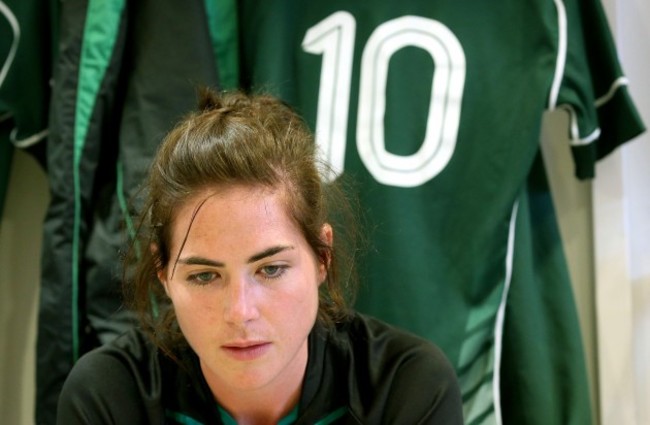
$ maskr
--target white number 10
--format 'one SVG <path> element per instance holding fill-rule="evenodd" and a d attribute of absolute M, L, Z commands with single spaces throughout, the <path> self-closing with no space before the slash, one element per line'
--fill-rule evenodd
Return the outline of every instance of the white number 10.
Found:
<path fill-rule="evenodd" d="M 401 187 L 414 187 L 425 183 L 437 175 L 447 165 L 454 151 L 459 125 L 466 66 L 464 52 L 458 40 L 446 26 L 435 20 L 414 16 L 404 16 L 386 22 L 375 29 L 368 40 L 362 53 L 359 90 L 359 99 L 356 134 L 358 152 L 363 162 L 375 179 L 382 184 Z M 327 178 L 334 179 L 343 172 L 344 165 L 356 21 L 350 13 L 339 10 L 308 30 L 301 45 L 306 52 L 323 55 L 321 70 L 316 126 L 316 142 L 335 174 Z M 390 58 L 405 46 L 421 48 L 430 54 L 435 64 L 425 136 L 418 151 L 408 156 L 395 155 L 386 150 L 384 135 L 384 117 L 386 109 L 385 91 Z"/>

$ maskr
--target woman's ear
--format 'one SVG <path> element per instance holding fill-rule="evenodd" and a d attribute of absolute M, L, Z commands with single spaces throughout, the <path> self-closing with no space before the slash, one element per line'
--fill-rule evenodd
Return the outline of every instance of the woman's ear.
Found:
<path fill-rule="evenodd" d="M 333 243 L 333 230 L 332 226 L 328 223 L 324 223 L 322 226 L 321 231 L 321 240 L 327 245 L 331 247 Z"/>
<path fill-rule="evenodd" d="M 319 272 L 319 282 L 324 282 L 327 276 L 327 272 L 329 268 L 331 263 L 331 259 L 333 243 L 333 230 L 332 226 L 328 223 L 324 223 L 322 227 L 320 236 L 321 240 L 328 248 L 322 253 L 320 257 Z"/>

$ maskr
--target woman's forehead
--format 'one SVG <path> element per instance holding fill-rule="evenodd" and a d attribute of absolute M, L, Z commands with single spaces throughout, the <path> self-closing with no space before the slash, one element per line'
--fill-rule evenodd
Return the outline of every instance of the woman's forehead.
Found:
<path fill-rule="evenodd" d="M 286 191 L 261 185 L 229 185 L 203 189 L 189 198 L 178 208 L 174 212 L 173 226 L 177 232 L 191 225 L 203 224 L 216 227 L 237 223 L 245 223 L 248 219 L 252 228 L 269 221 L 282 222 L 292 221 L 286 197 Z"/>
<path fill-rule="evenodd" d="M 300 246 L 307 249 L 308 245 L 302 231 L 288 212 L 282 192 L 262 187 L 234 186 L 225 190 L 213 191 L 206 191 L 185 204 L 179 212 L 171 230 L 171 247 L 172 255 L 203 255 L 218 253 L 224 258 L 249 255 L 272 246 Z"/>

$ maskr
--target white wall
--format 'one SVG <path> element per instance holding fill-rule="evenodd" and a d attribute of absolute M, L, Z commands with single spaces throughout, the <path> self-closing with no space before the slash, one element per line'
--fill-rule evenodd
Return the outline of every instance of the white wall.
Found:
<path fill-rule="evenodd" d="M 599 177 L 594 183 L 594 233 L 596 260 L 596 287 L 597 328 L 600 388 L 600 411 L 603 425 L 634 424 L 650 424 L 650 166 L 650 134 L 646 133 L 601 163 L 597 170 Z M 650 126 L 650 3 L 646 0 L 604 0 L 617 44 L 620 58 L 630 82 L 630 90 L 646 126 Z"/>
<path fill-rule="evenodd" d="M 574 177 L 574 165 L 568 136 L 569 116 L 563 109 L 545 114 L 541 137 L 542 152 L 549 179 L 572 283 L 581 328 L 593 408 L 593 417 L 598 421 L 598 379 L 596 314 L 594 302 L 595 298 L 594 277 L 592 202 L 592 181 L 580 181 Z"/>
<path fill-rule="evenodd" d="M 34 159 L 21 151 L 17 151 L 12 164 L 11 179 L 0 227 L 0 424 L 25 425 L 33 423 L 33 416 L 35 389 L 36 310 L 38 302 L 38 285 L 40 273 L 41 240 L 42 224 L 48 199 L 45 175 Z"/>

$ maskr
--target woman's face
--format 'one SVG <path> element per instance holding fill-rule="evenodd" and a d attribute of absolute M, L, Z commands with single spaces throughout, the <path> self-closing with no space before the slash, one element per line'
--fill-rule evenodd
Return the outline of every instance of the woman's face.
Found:
<path fill-rule="evenodd" d="M 233 186 L 213 191 L 205 191 L 192 198 L 179 210 L 172 227 L 170 263 L 158 274 L 173 304 L 179 325 L 187 340 L 200 359 L 202 370 L 213 391 L 217 388 L 228 391 L 266 389 L 298 384 L 302 381 L 307 361 L 307 338 L 315 322 L 318 308 L 318 286 L 326 278 L 326 271 L 287 212 L 281 192 L 274 192 L 261 187 Z M 331 228 L 326 224 L 323 229 L 323 239 L 331 244 Z"/>

